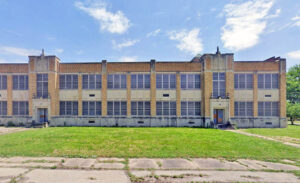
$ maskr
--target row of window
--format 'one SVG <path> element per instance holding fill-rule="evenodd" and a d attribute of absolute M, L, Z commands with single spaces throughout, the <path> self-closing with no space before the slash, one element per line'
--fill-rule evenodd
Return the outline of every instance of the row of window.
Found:
<path fill-rule="evenodd" d="M 176 101 L 157 101 L 156 104 L 156 116 L 176 116 Z M 258 102 L 258 116 L 279 116 L 279 102 Z M 201 116 L 201 102 L 185 101 L 181 101 L 181 116 Z M 150 116 L 151 112 L 150 101 L 135 101 L 131 103 L 131 115 L 136 116 Z M 102 110 L 101 101 L 83 101 L 82 103 L 83 115 L 101 116 Z M 127 116 L 127 101 L 109 101 L 107 106 L 108 110 L 108 115 L 116 115 Z M 240 101 L 234 103 L 234 112 L 235 116 L 253 116 L 253 102 L 244 102 Z M 78 115 L 78 101 L 60 101 L 60 115 Z M 13 115 L 29 115 L 28 105 L 28 101 L 13 101 Z M 7 101 L 0 101 L 0 115 L 7 115 Z"/>
<path fill-rule="evenodd" d="M 279 85 L 279 74 L 258 74 L 258 89 L 278 89 Z M 176 89 L 176 74 L 156 74 L 156 85 L 157 89 Z M 200 89 L 201 83 L 200 74 L 181 74 L 181 89 Z M 82 89 L 101 89 L 102 85 L 102 79 L 100 74 L 85 74 L 82 78 Z M 150 74 L 131 74 L 131 89 L 150 89 Z M 234 74 L 234 85 L 235 89 L 253 89 L 253 74 L 239 74 Z M 126 74 L 108 74 L 108 89 L 124 89 L 127 87 Z M 213 73 L 213 83 L 214 89 L 213 95 L 216 97 L 225 95 L 224 89 L 226 88 L 225 81 L 225 73 Z M 60 89 L 78 89 L 78 75 L 72 74 L 68 74 L 64 75 L 60 75 Z M 28 75 L 13 75 L 13 90 L 28 90 Z M 0 90 L 4 90 L 7 89 L 7 75 L 0 75 Z M 48 74 L 37 74 L 37 83 L 41 82 L 48 83 Z"/>
<path fill-rule="evenodd" d="M 279 102 L 258 102 L 258 116 L 279 116 Z M 234 110 L 235 116 L 253 116 L 253 102 L 235 102 L 234 105 Z"/>

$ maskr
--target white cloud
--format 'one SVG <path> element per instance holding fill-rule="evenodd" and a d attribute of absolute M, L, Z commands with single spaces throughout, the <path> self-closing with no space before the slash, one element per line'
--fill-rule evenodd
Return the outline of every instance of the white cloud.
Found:
<path fill-rule="evenodd" d="M 99 21 L 100 25 L 100 29 L 108 32 L 113 33 L 121 34 L 127 31 L 130 26 L 130 22 L 128 18 L 121 11 L 117 11 L 116 13 L 109 12 L 106 8 L 106 6 L 103 2 L 97 3 L 89 3 L 75 2 L 75 6 L 79 9 L 85 12 L 92 17 L 98 21 Z"/>
<path fill-rule="evenodd" d="M 139 42 L 139 40 L 128 40 L 121 43 L 118 43 L 114 40 L 112 40 L 113 48 L 116 49 L 121 49 L 123 48 L 132 46 Z"/>
<path fill-rule="evenodd" d="M 30 49 L 20 48 L 16 47 L 4 46 L 0 46 L 0 53 L 10 55 L 26 56 L 26 57 L 30 55 L 38 55 L 42 52 L 40 50 Z"/>
<path fill-rule="evenodd" d="M 182 51 L 184 51 L 190 53 L 194 55 L 200 53 L 203 49 L 202 41 L 200 37 L 198 37 L 199 31 L 201 31 L 197 28 L 195 28 L 190 31 L 184 30 L 177 32 L 179 31 L 173 31 L 169 32 L 169 39 L 171 40 L 175 40 L 179 42 L 179 44 L 177 44 L 177 48 Z"/>
<path fill-rule="evenodd" d="M 64 49 L 58 48 L 59 49 L 55 49 L 54 52 L 56 53 L 60 53 L 64 52 Z"/>
<path fill-rule="evenodd" d="M 288 57 L 292 59 L 300 59 L 300 50 L 296 50 L 298 51 L 294 51 L 287 53 Z"/>
<path fill-rule="evenodd" d="M 226 18 L 226 24 L 222 28 L 221 39 L 224 43 L 224 47 L 236 51 L 245 49 L 256 45 L 259 41 L 260 36 L 264 31 L 266 27 L 267 23 L 267 19 L 273 18 L 279 15 L 281 10 L 277 9 L 276 13 L 272 15 L 269 15 L 269 12 L 272 7 L 274 3 L 274 0 L 252 0 L 239 4 L 229 4 L 225 5 L 224 10 L 224 14 Z"/>
<path fill-rule="evenodd" d="M 124 62 L 133 62 L 137 61 L 137 57 L 136 56 L 128 57 L 130 56 L 126 56 L 119 58 L 119 60 L 117 61 Z"/>
<path fill-rule="evenodd" d="M 152 36 L 154 37 L 155 36 L 159 33 L 160 33 L 161 30 L 159 29 L 157 29 L 151 32 L 147 33 L 146 37 L 148 38 Z"/>
<path fill-rule="evenodd" d="M 300 28 L 300 16 L 296 16 L 291 19 L 293 22 L 293 26 L 299 26 Z"/>

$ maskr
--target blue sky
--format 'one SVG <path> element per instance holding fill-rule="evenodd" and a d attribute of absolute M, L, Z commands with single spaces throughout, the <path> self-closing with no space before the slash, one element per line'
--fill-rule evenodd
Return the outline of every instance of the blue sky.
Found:
<path fill-rule="evenodd" d="M 189 61 L 197 54 L 212 53 L 216 51 L 216 46 L 220 47 L 221 52 L 230 52 L 235 54 L 235 60 L 263 60 L 273 56 L 287 57 L 288 67 L 300 63 L 300 0 L 294 0 L 171 0 L 56 0 L 42 1 L 38 0 L 0 0 L 0 63 L 28 62 L 27 55 L 39 55 L 43 47 L 46 54 L 55 54 L 64 62 L 93 62 L 105 59 L 109 61 L 147 61 L 154 59 L 161 61 Z"/>

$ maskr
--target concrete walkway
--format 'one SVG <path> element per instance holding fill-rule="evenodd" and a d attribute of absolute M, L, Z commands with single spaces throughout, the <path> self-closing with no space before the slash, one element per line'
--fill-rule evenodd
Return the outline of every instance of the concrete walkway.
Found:
<path fill-rule="evenodd" d="M 273 138 L 260 135 L 256 134 L 254 134 L 238 130 L 227 130 L 235 133 L 243 134 L 244 135 L 256 137 L 261 138 L 267 140 L 269 140 L 282 143 L 283 144 L 291 146 L 298 148 L 300 148 L 300 144 L 298 144 L 287 142 L 281 141 Z"/>
<path fill-rule="evenodd" d="M 18 127 L 19 128 L 11 127 L 0 127 L 0 135 L 2 135 L 12 133 L 23 131 L 27 130 L 30 128 L 26 128 Z"/>
<path fill-rule="evenodd" d="M 300 182 L 300 179 L 290 171 L 300 171 L 300 167 L 296 166 L 297 161 L 285 160 L 289 164 L 279 163 L 275 163 L 244 159 L 240 159 L 236 161 L 229 161 L 222 159 L 203 158 L 187 159 L 160 159 L 138 158 L 133 159 L 113 158 L 100 158 L 94 159 L 72 158 L 44 157 L 14 157 L 10 158 L 0 158 L 0 183 L 8 182 L 23 183 L 68 183 L 103 182 L 107 183 L 112 182 L 124 183 L 135 182 L 273 182 L 286 182 L 293 183 Z"/>

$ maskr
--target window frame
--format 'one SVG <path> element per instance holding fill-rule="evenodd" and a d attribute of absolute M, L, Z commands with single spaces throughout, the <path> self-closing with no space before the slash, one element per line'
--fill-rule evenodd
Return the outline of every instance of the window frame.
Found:
<path fill-rule="evenodd" d="M 177 116 L 177 112 L 176 107 L 177 109 L 176 101 L 156 101 L 156 116 L 167 116 L 172 117 Z M 165 109 L 165 107 L 167 107 L 168 105 L 168 108 Z M 162 107 L 157 107 L 160 105 Z M 175 105 L 175 109 L 174 107 Z M 169 114 L 166 114 L 167 113 Z"/>
<path fill-rule="evenodd" d="M 201 88 L 201 74 L 180 74 L 180 88 L 183 90 L 200 90 Z M 199 82 L 198 82 L 196 81 L 196 79 L 199 75 Z M 192 77 L 193 78 L 192 81 L 189 81 L 189 77 Z M 189 87 L 189 84 L 192 83 L 192 87 Z M 198 84 L 197 83 L 199 83 L 199 87 L 198 88 Z"/>
<path fill-rule="evenodd" d="M 28 116 L 29 114 L 29 112 L 28 101 L 13 101 L 12 111 L 14 116 Z M 24 111 L 21 111 L 21 109 L 22 105 L 20 104 L 24 104 Z M 16 110 L 18 111 L 15 111 Z"/>
<path fill-rule="evenodd" d="M 134 116 L 151 116 L 151 105 L 150 101 L 131 101 L 131 115 Z M 142 114 L 139 114 L 139 112 L 141 112 L 142 110 Z M 138 105 L 141 104 L 142 104 L 142 106 Z M 145 105 L 149 105 L 148 107 Z"/>
<path fill-rule="evenodd" d="M 127 74 L 108 74 L 107 77 L 107 89 L 113 89 L 122 90 L 126 90 L 127 88 Z M 126 82 L 121 82 L 124 80 Z M 111 77 L 111 81 L 110 80 Z M 111 82 L 111 84 L 109 83 Z"/>
<path fill-rule="evenodd" d="M 102 75 L 100 74 L 82 74 L 82 90 L 98 90 L 102 89 Z M 87 78 L 87 81 L 84 80 Z M 93 78 L 95 79 L 92 79 Z M 95 87 L 92 87 L 93 86 Z"/>
<path fill-rule="evenodd" d="M 280 115 L 280 108 L 279 104 L 280 105 L 279 101 L 258 101 L 258 116 L 261 117 L 279 117 Z M 269 107 L 267 112 L 270 112 L 270 115 L 266 115 L 266 104 L 270 105 L 270 107 Z M 275 112 L 273 108 L 277 109 L 276 110 Z"/>
<path fill-rule="evenodd" d="M 131 89 L 136 90 L 149 90 L 151 87 L 151 79 L 150 74 L 142 74 L 136 73 L 138 74 L 131 74 Z M 139 87 L 139 76 L 142 76 L 142 87 Z M 145 79 L 147 79 L 148 76 L 149 78 L 149 82 Z M 147 87 L 148 85 L 149 83 L 149 87 Z M 133 79 L 134 78 L 136 79 Z"/>
<path fill-rule="evenodd" d="M 181 101 L 181 108 L 180 113 L 182 117 L 201 117 L 201 101 Z M 197 110 L 199 111 L 199 115 L 197 115 Z M 197 104 L 199 104 L 199 107 L 197 107 Z M 190 113 L 192 112 L 192 114 Z M 191 109 L 191 112 L 190 111 Z"/>
<path fill-rule="evenodd" d="M 102 102 L 100 101 L 82 101 L 82 116 L 102 116 Z M 84 108 L 85 104 L 87 104 L 87 109 Z M 87 113 L 83 112 L 86 111 L 87 111 Z M 91 108 L 92 107 L 94 108 Z"/>
<path fill-rule="evenodd" d="M 258 79 L 257 84 L 257 88 L 261 90 L 268 90 L 279 89 L 279 84 L 280 80 L 279 73 L 258 73 L 257 76 Z M 270 77 L 270 81 L 266 81 L 266 76 Z M 268 85 L 267 84 L 271 86 L 269 87 L 265 86 Z"/>
<path fill-rule="evenodd" d="M 253 102 L 251 101 L 235 101 L 234 104 L 234 116 L 239 117 L 253 117 L 254 115 L 254 109 Z M 242 108 L 241 106 L 243 103 L 244 107 Z M 249 112 L 249 109 L 251 109 L 251 112 Z M 251 107 L 251 108 L 249 107 L 250 105 Z M 243 115 L 242 113 L 243 111 Z"/>
<path fill-rule="evenodd" d="M 59 104 L 59 115 L 62 116 L 78 116 L 79 109 L 78 108 L 78 101 L 60 101 Z M 71 109 L 70 109 L 68 109 L 68 104 L 71 104 Z M 68 111 L 70 110 L 71 112 L 71 114 L 68 114 Z M 64 110 L 62 110 L 62 109 L 64 105 Z M 73 106 L 77 106 L 76 108 Z M 77 107 L 77 111 L 76 109 Z M 63 111 L 65 112 L 62 112 Z"/>
<path fill-rule="evenodd" d="M 177 81 L 176 80 L 176 74 L 170 73 L 171 74 L 162 73 L 160 74 L 156 74 L 156 89 L 163 90 L 176 90 Z M 157 79 L 160 77 L 161 77 L 161 80 Z M 170 81 L 173 79 L 174 79 L 174 82 Z M 159 86 L 161 85 L 161 87 L 157 87 Z M 165 87 L 166 86 L 168 87 Z"/>
<path fill-rule="evenodd" d="M 7 90 L 7 75 L 0 75 L 0 90 Z"/>
<path fill-rule="evenodd" d="M 76 74 L 60 74 L 59 77 L 59 89 L 62 90 L 77 90 L 78 88 L 78 75 Z M 69 88 L 67 83 L 69 82 L 68 81 L 67 76 L 70 76 L 71 78 L 71 85 Z M 64 81 L 61 80 L 63 79 Z"/>
<path fill-rule="evenodd" d="M 107 115 L 110 116 L 118 116 L 122 117 L 123 116 L 127 116 L 127 101 L 107 101 Z M 112 104 L 112 109 L 110 109 L 110 105 Z M 118 107 L 117 105 L 118 103 Z M 113 113 L 110 113 L 111 112 Z"/>

